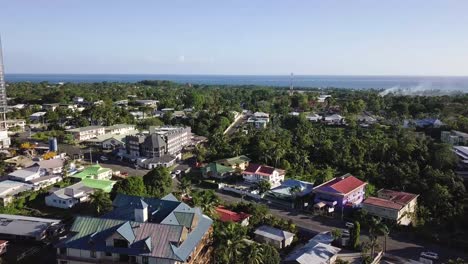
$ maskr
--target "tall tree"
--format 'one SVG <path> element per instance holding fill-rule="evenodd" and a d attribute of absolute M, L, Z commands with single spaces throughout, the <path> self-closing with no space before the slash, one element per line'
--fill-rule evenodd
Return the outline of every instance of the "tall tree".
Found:
<path fill-rule="evenodd" d="M 99 215 L 102 213 L 110 211 L 112 208 L 112 202 L 110 198 L 109 194 L 101 190 L 95 190 L 90 196 L 90 201 L 91 205 L 95 208 L 97 214 Z"/>
<path fill-rule="evenodd" d="M 146 189 L 142 178 L 140 177 L 129 177 L 125 179 L 117 182 L 113 187 L 111 195 L 113 198 L 118 193 L 129 195 L 142 196 L 146 196 Z"/>
<path fill-rule="evenodd" d="M 154 197 L 160 198 L 168 194 L 172 191 L 172 179 L 170 173 L 168 169 L 164 167 L 158 167 L 153 169 L 143 176 L 143 180 L 146 190 L 147 195 Z"/>

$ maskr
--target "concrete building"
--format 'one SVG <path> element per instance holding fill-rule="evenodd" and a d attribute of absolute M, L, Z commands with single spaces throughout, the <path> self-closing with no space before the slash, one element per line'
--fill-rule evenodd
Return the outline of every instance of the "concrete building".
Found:
<path fill-rule="evenodd" d="M 157 104 L 160 102 L 156 100 L 145 100 L 141 99 L 143 100 L 135 100 L 135 104 L 147 107 L 157 107 Z"/>
<path fill-rule="evenodd" d="M 32 114 L 31 114 L 29 118 L 30 118 L 30 121 L 35 122 L 43 122 L 44 120 L 44 116 L 45 116 L 47 112 L 36 112 Z"/>
<path fill-rule="evenodd" d="M 130 157 L 135 159 L 141 157 L 147 158 L 160 157 L 166 155 L 178 156 L 183 148 L 191 143 L 191 132 L 190 127 L 151 127 L 148 135 L 142 133 L 126 137 L 126 147 L 127 153 Z"/>
<path fill-rule="evenodd" d="M 247 123 L 251 124 L 254 127 L 258 129 L 265 128 L 270 120 L 270 117 L 268 113 L 259 112 L 255 112 L 252 116 L 248 118 Z"/>
<path fill-rule="evenodd" d="M 360 206 L 365 196 L 365 189 L 366 183 L 349 174 L 345 174 L 345 175 L 338 177 L 314 187 L 313 192 L 315 194 L 314 207 L 320 209 L 327 207 L 328 212 L 333 212 L 335 208 L 354 208 Z"/>
<path fill-rule="evenodd" d="M 331 232 L 322 232 L 313 237 L 309 242 L 302 247 L 295 250 L 287 256 L 284 260 L 284 264 L 312 264 L 316 263 L 325 264 L 332 264 L 336 261 L 338 254 L 342 249 L 335 247 L 331 245 L 334 239 Z"/>
<path fill-rule="evenodd" d="M 129 124 L 116 124 L 116 125 L 105 127 L 105 134 L 113 134 L 117 135 L 122 134 L 132 134 L 136 133 L 136 130 L 135 125 Z"/>
<path fill-rule="evenodd" d="M 137 159 L 137 165 L 143 168 L 148 169 L 153 169 L 159 167 L 170 167 L 174 165 L 177 159 L 175 156 L 169 155 L 164 155 L 160 157 L 146 158 L 141 158 Z"/>
<path fill-rule="evenodd" d="M 105 127 L 101 126 L 88 126 L 86 127 L 82 127 L 73 129 L 65 130 L 69 133 L 71 133 L 76 141 L 84 141 L 105 134 Z"/>
<path fill-rule="evenodd" d="M 272 188 L 279 186 L 284 181 L 285 171 L 280 169 L 274 168 L 269 166 L 250 163 L 248 167 L 242 172 L 243 178 L 247 183 L 255 184 L 261 181 L 266 181 L 270 183 Z"/>
<path fill-rule="evenodd" d="M 259 227 L 254 231 L 255 236 L 255 240 L 261 243 L 267 243 L 273 246 L 278 249 L 281 249 L 287 247 L 291 244 L 293 240 L 295 235 L 292 233 L 275 228 L 269 226 L 264 225 Z"/>
<path fill-rule="evenodd" d="M 24 119 L 9 119 L 11 120 L 6 120 L 6 126 L 7 130 L 13 130 L 17 128 L 20 132 L 23 132 L 25 130 L 26 122 Z"/>
<path fill-rule="evenodd" d="M 414 194 L 410 193 L 382 189 L 377 192 L 377 197 L 368 197 L 362 204 L 362 208 L 368 212 L 368 214 L 378 216 L 384 219 L 389 220 L 399 225 L 409 225 L 414 220 L 417 204 L 417 199 L 419 195 Z"/>

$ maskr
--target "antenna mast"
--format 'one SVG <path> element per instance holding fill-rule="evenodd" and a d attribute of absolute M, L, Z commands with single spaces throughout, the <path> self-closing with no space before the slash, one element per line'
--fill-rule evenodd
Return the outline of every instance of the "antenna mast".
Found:
<path fill-rule="evenodd" d="M 291 96 L 293 93 L 293 88 L 294 90 L 293 83 L 294 73 L 291 73 L 290 76 L 290 88 L 289 92 Z"/>

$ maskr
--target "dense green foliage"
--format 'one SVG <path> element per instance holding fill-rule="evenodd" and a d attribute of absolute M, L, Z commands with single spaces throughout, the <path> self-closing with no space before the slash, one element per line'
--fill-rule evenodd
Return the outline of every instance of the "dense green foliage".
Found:
<path fill-rule="evenodd" d="M 170 174 L 169 169 L 162 167 L 157 168 L 153 169 L 143 176 L 143 181 L 146 188 L 146 195 L 153 197 L 160 198 L 168 194 L 172 191 L 172 180 Z"/>

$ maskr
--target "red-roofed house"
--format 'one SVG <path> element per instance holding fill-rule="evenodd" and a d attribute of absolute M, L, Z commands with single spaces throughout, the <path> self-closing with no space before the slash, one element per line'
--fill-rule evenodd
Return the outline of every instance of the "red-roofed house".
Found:
<path fill-rule="evenodd" d="M 365 189 L 366 183 L 349 174 L 347 174 L 340 177 L 335 178 L 329 181 L 317 186 L 312 190 L 315 195 L 314 204 L 322 206 L 326 206 L 331 209 L 330 213 L 336 205 L 338 207 L 355 207 L 361 204 L 365 196 Z"/>
<path fill-rule="evenodd" d="M 233 222 L 241 224 L 243 226 L 248 226 L 249 224 L 249 219 L 252 215 L 244 213 L 243 212 L 239 213 L 231 211 L 221 206 L 216 208 L 216 211 L 220 221 L 225 222 Z"/>
<path fill-rule="evenodd" d="M 404 192 L 400 192 L 384 189 L 380 189 L 377 194 L 378 197 L 369 197 L 362 203 L 363 207 L 369 214 L 393 221 L 400 225 L 409 225 L 412 221 L 417 204 L 417 199 L 419 195 Z"/>
<path fill-rule="evenodd" d="M 246 182 L 252 183 L 256 183 L 262 181 L 262 180 L 270 182 L 272 188 L 279 186 L 284 179 L 285 171 L 280 169 L 274 168 L 269 166 L 250 163 L 248 167 L 243 171 L 243 177 Z"/>

